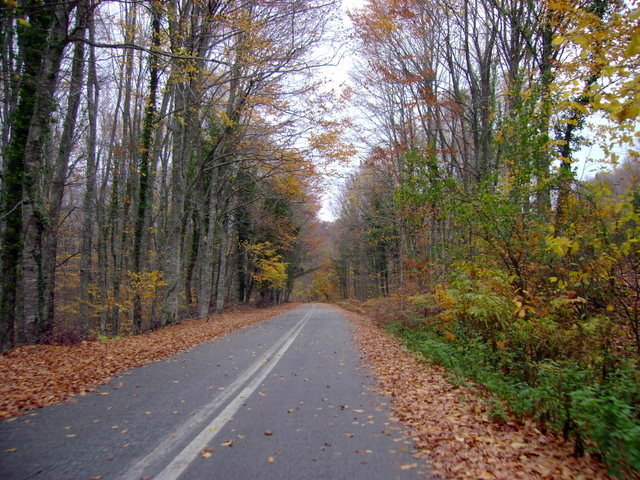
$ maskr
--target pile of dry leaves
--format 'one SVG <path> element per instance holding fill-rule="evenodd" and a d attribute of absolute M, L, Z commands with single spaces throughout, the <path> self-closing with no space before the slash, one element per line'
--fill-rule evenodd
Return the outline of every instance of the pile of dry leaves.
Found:
<path fill-rule="evenodd" d="M 226 313 L 207 320 L 188 320 L 150 333 L 107 341 L 92 341 L 70 346 L 36 345 L 20 347 L 0 356 L 0 418 L 19 415 L 31 409 L 64 401 L 72 395 L 92 390 L 95 385 L 108 381 L 109 377 L 121 371 L 156 361 L 217 337 L 265 320 L 286 310 L 294 308 L 299 304 L 287 304 L 272 308 Z"/>
<path fill-rule="evenodd" d="M 429 458 L 424 461 L 443 479 L 609 479 L 605 468 L 592 457 L 574 458 L 572 445 L 551 434 L 542 434 L 531 420 L 498 423 L 490 419 L 488 402 L 482 397 L 481 392 L 454 385 L 447 380 L 446 371 L 436 366 L 426 364 L 401 347 L 399 342 L 375 326 L 364 316 L 350 312 L 344 313 L 356 326 L 355 336 L 370 366 L 378 377 L 382 394 L 392 397 L 394 414 L 397 420 L 410 428 L 416 449 Z"/>

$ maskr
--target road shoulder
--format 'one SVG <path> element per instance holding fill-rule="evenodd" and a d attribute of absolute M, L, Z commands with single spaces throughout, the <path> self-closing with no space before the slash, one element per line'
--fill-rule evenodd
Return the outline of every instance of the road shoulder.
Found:
<path fill-rule="evenodd" d="M 426 363 L 408 351 L 385 331 L 375 326 L 367 316 L 340 309 L 354 326 L 354 339 L 363 353 L 365 362 L 376 375 L 381 394 L 392 397 L 393 419 L 408 427 L 416 449 L 436 474 L 448 479 L 518 479 L 573 479 L 578 478 L 601 479 L 609 478 L 604 467 L 592 458 L 574 458 L 571 444 L 552 434 L 542 434 L 533 420 L 497 422 L 491 419 L 491 406 L 483 396 L 481 391 L 452 383 L 445 370 L 438 366 Z"/>
<path fill-rule="evenodd" d="M 269 308 L 230 312 L 206 319 L 185 320 L 149 333 L 104 341 L 83 342 L 77 345 L 32 345 L 16 348 L 0 356 L 0 418 L 9 421 L 34 409 L 63 402 L 77 395 L 83 395 L 94 390 L 97 385 L 106 383 L 117 373 L 158 361 L 206 342 L 263 321 L 300 306 L 298 302 Z"/>

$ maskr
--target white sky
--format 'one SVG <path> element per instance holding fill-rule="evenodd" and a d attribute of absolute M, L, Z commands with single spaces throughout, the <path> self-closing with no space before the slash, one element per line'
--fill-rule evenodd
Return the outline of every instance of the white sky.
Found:
<path fill-rule="evenodd" d="M 339 91 L 345 86 L 353 84 L 348 76 L 353 65 L 353 55 L 348 45 L 347 45 L 341 58 L 337 65 L 323 68 L 321 75 L 326 78 L 327 84 L 337 91 Z M 341 177 L 337 176 L 325 178 L 326 188 L 322 200 L 322 207 L 317 216 L 324 221 L 331 221 L 335 220 L 331 205 L 334 198 L 338 192 L 341 184 Z M 340 28 L 348 31 L 351 27 L 351 23 L 347 13 L 365 5 L 366 0 L 342 0 L 341 14 L 340 17 L 341 23 Z M 358 162 L 354 159 L 354 165 Z M 346 166 L 346 169 L 354 168 Z"/>

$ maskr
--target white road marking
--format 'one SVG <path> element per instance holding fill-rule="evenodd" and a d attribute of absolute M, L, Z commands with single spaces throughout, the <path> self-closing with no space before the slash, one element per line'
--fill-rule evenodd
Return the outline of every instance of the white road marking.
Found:
<path fill-rule="evenodd" d="M 296 338 L 313 312 L 313 307 L 305 316 L 266 351 L 249 367 L 244 371 L 219 395 L 181 426 L 172 434 L 159 443 L 151 452 L 137 461 L 119 478 L 123 480 L 137 479 L 143 476 L 145 470 L 168 455 L 175 446 L 186 439 L 196 428 L 200 428 L 205 421 L 245 384 L 246 386 L 227 406 L 224 410 L 209 423 L 158 475 L 154 476 L 154 480 L 174 480 L 178 478 L 206 445 L 234 415 L 243 403 L 258 387 L 277 364 Z"/>

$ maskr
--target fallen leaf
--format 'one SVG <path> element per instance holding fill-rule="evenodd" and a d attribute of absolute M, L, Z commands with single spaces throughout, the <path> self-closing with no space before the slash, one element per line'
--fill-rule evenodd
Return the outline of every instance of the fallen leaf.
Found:
<path fill-rule="evenodd" d="M 4 452 L 7 453 L 13 453 L 17 451 L 17 448 L 8 448 L 10 449 L 5 449 Z"/>
<path fill-rule="evenodd" d="M 232 447 L 233 445 L 233 440 L 229 440 L 220 444 L 222 446 Z"/>
<path fill-rule="evenodd" d="M 267 458 L 267 462 L 270 463 L 274 463 L 275 461 L 274 457 L 270 456 Z"/>
<path fill-rule="evenodd" d="M 0 419 L 16 417 L 36 408 L 63 402 L 75 394 L 83 395 L 87 392 L 95 390 L 94 385 L 109 383 L 110 378 L 117 373 L 157 361 L 234 331 L 266 320 L 282 312 L 297 308 L 299 304 L 292 303 L 264 309 L 254 309 L 244 312 L 231 312 L 221 314 L 216 322 L 198 319 L 179 322 L 155 331 L 108 341 L 87 341 L 77 345 L 40 345 L 36 348 L 32 345 L 17 347 L 0 356 L 0 377 L 4 388 L 0 396 Z M 110 395 L 107 390 L 97 395 Z M 118 389 L 121 383 L 116 383 L 112 388 Z M 72 364 L 77 368 L 68 368 Z"/>
<path fill-rule="evenodd" d="M 200 456 L 203 458 L 208 458 L 212 456 L 214 451 L 215 451 L 215 448 L 211 447 L 206 447 L 200 450 Z"/>
<path fill-rule="evenodd" d="M 273 432 L 268 430 L 264 432 L 264 435 L 267 436 L 272 436 L 273 434 Z"/>

